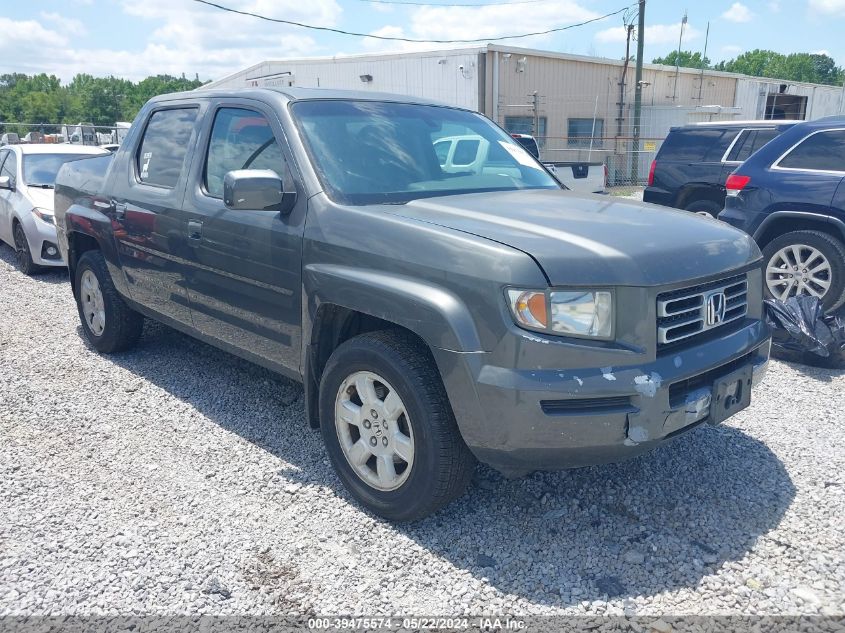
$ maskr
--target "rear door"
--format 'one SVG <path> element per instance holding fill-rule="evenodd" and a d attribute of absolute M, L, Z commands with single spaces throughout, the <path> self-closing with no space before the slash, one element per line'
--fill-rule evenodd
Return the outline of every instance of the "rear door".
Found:
<path fill-rule="evenodd" d="M 692 126 L 672 130 L 657 155 L 651 195 L 645 200 L 682 208 L 686 204 L 684 198 L 692 186 L 719 187 L 723 185 L 722 172 L 722 157 L 737 134 L 739 130 L 704 126 Z"/>
<path fill-rule="evenodd" d="M 11 206 L 10 199 L 12 191 L 8 189 L 0 189 L 0 239 L 10 245 L 14 244 L 11 227 Z M 8 176 L 9 174 L 4 168 L 5 163 L 11 151 L 3 148 L 0 152 L 0 176 Z M 14 180 L 13 176 L 10 180 Z"/>
<path fill-rule="evenodd" d="M 841 184 L 845 175 L 845 129 L 833 129 L 813 132 L 791 148 L 773 164 L 770 171 L 776 181 L 770 189 L 773 193 L 772 205 L 767 211 L 802 211 L 811 213 L 832 214 L 842 219 L 845 215 L 842 208 L 845 202 L 841 197 Z"/>
<path fill-rule="evenodd" d="M 271 108 L 261 103 L 244 99 L 215 102 L 207 120 L 185 202 L 189 259 L 186 274 L 194 322 L 201 332 L 223 343 L 245 351 L 274 366 L 298 372 L 300 356 L 302 238 L 307 201 L 302 195 L 288 216 L 271 209 L 231 210 L 223 204 L 223 179 L 227 172 L 240 169 L 271 169 L 284 179 L 286 191 L 301 190 L 279 119 Z"/>
<path fill-rule="evenodd" d="M 166 102 L 156 107 L 145 122 L 143 131 L 137 136 L 125 160 L 111 186 L 114 195 L 111 208 L 107 211 L 112 221 L 120 261 L 131 299 L 180 324 L 192 325 L 184 274 L 184 266 L 187 250 L 184 231 L 185 221 L 182 205 L 189 170 L 197 140 L 198 128 L 204 104 L 200 102 Z"/>

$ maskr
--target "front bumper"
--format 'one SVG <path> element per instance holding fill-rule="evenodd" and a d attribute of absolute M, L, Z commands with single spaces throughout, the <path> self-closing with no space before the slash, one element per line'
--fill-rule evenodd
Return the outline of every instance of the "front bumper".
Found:
<path fill-rule="evenodd" d="M 59 249 L 55 225 L 43 221 L 30 214 L 28 217 L 19 218 L 23 227 L 28 243 L 33 262 L 39 266 L 54 266 L 61 267 L 66 265 Z M 47 253 L 51 246 L 55 251 L 55 256 Z"/>
<path fill-rule="evenodd" d="M 770 345 L 769 331 L 760 320 L 751 320 L 743 327 L 715 340 L 640 362 L 630 358 L 628 363 L 602 367 L 513 369 L 497 362 L 496 353 L 462 353 L 434 350 L 463 438 L 479 460 L 507 474 L 522 474 L 536 470 L 556 470 L 619 461 L 639 455 L 668 439 L 710 420 L 714 383 L 741 367 L 752 365 L 755 385 L 767 369 Z M 535 345 L 550 345 L 526 333 L 522 351 L 515 352 L 524 359 Z"/>

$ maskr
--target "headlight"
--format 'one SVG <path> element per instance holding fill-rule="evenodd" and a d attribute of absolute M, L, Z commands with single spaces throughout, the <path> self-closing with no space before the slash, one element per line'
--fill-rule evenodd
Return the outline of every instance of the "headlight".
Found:
<path fill-rule="evenodd" d="M 54 224 L 54 216 L 53 212 L 45 209 L 39 208 L 33 208 L 32 213 L 41 220 L 46 223 L 50 224 Z"/>
<path fill-rule="evenodd" d="M 545 291 L 508 289 L 507 294 L 510 309 L 518 325 L 522 327 L 551 334 L 606 339 L 612 338 L 613 330 L 613 318 L 612 295 L 610 291 L 604 290 L 589 291 L 583 290 L 560 291 L 556 290 Z"/>

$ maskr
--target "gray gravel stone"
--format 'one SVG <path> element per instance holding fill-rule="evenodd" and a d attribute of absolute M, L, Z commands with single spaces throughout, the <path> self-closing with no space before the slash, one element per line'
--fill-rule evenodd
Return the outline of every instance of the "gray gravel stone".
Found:
<path fill-rule="evenodd" d="M 301 386 L 151 322 L 135 350 L 110 357 L 97 355 L 83 342 L 66 274 L 52 272 L 29 279 L 13 269 L 11 249 L 0 247 L 0 469 L 0 614 L 315 614 L 482 614 L 621 613 L 646 615 L 843 613 L 845 483 L 845 373 L 775 362 L 748 409 L 718 427 L 702 426 L 639 458 L 619 464 L 535 475 L 513 482 L 482 466 L 468 494 L 430 518 L 399 527 L 374 518 L 354 504 L 329 466 L 319 435 L 305 423 Z"/>

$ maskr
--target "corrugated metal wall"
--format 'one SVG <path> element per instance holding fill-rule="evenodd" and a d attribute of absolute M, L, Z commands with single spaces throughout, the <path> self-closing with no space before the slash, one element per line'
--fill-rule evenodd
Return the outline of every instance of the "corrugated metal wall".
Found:
<path fill-rule="evenodd" d="M 479 49 L 463 49 L 455 51 L 442 51 L 401 55 L 357 56 L 321 59 L 266 62 L 208 85 L 209 88 L 239 88 L 251 86 L 280 85 L 386 92 L 423 97 L 473 109 L 479 109 L 479 76 L 484 70 L 479 68 Z M 360 79 L 368 74 L 372 79 L 366 82 Z"/>

